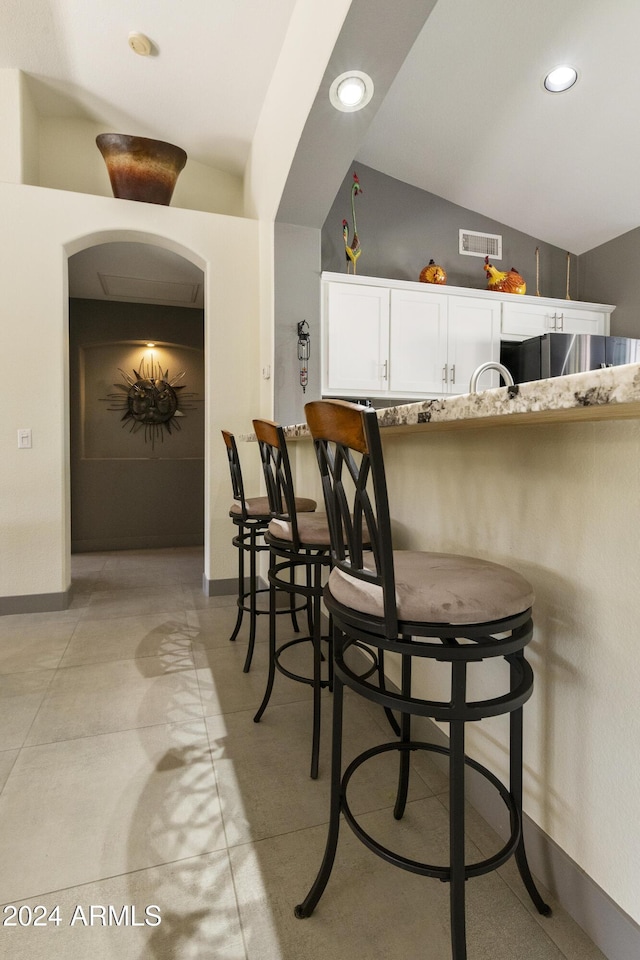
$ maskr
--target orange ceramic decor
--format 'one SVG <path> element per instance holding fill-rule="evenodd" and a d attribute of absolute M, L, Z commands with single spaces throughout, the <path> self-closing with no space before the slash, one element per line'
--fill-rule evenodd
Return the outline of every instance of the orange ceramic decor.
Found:
<path fill-rule="evenodd" d="M 447 276 L 445 270 L 431 259 L 426 267 L 424 267 L 420 274 L 419 278 L 420 282 L 439 284 L 446 284 L 447 280 Z"/>

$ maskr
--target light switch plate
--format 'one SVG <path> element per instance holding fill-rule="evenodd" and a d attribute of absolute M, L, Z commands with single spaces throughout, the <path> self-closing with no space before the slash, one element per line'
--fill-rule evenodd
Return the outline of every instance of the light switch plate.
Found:
<path fill-rule="evenodd" d="M 32 446 L 32 433 L 31 429 L 26 428 L 22 428 L 17 430 L 18 438 L 18 448 L 23 449 L 30 449 Z"/>

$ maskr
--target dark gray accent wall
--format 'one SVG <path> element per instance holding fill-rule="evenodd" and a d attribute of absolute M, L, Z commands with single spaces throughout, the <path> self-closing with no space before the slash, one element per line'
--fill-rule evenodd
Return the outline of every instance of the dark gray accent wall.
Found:
<path fill-rule="evenodd" d="M 355 211 L 362 252 L 357 262 L 357 274 L 394 279 L 417 281 L 423 267 L 432 259 L 445 268 L 448 285 L 482 289 L 487 287 L 483 258 L 458 254 L 459 230 L 465 229 L 502 235 L 503 241 L 503 258 L 492 262 L 500 270 L 516 268 L 526 281 L 528 294 L 536 294 L 536 246 L 540 252 L 540 295 L 563 298 L 566 290 L 566 251 L 520 232 L 498 222 L 395 179 L 354 161 L 349 168 L 322 228 L 322 270 L 346 273 L 346 264 L 341 220 L 347 219 L 352 234 L 351 191 L 354 171 L 358 175 L 363 192 L 355 199 Z M 575 257 L 572 263 L 572 298 L 578 299 Z"/>
<path fill-rule="evenodd" d="M 611 334 L 640 338 L 640 228 L 636 228 L 580 256 L 580 284 L 581 298 L 588 301 L 614 304 L 616 308 L 611 317 Z"/>
<path fill-rule="evenodd" d="M 274 344 L 274 380 L 275 388 L 274 415 L 276 421 L 286 424 L 304 422 L 304 403 L 320 397 L 320 229 L 276 222 L 274 244 L 275 319 Z M 310 333 L 309 383 L 304 394 L 300 382 L 299 363 L 297 357 L 297 323 L 307 319 Z"/>
<path fill-rule="evenodd" d="M 72 551 L 81 551 L 197 545 L 204 542 L 204 388 L 203 311 L 146 304 L 71 299 L 70 309 L 71 506 L 72 520 Z M 196 391 L 196 396 L 184 401 L 185 415 L 180 421 L 181 430 L 156 443 L 153 449 L 142 431 L 132 435 L 122 428 L 121 413 L 109 409 L 109 403 L 102 399 L 110 392 L 127 396 L 113 385 L 122 379 L 116 366 L 110 362 L 101 370 L 101 356 L 115 357 L 120 349 L 143 353 L 146 340 L 167 344 L 168 355 L 175 358 L 175 367 L 168 368 L 170 377 L 180 373 L 187 357 L 184 393 Z M 89 379 L 87 370 L 91 365 L 94 371 Z"/>

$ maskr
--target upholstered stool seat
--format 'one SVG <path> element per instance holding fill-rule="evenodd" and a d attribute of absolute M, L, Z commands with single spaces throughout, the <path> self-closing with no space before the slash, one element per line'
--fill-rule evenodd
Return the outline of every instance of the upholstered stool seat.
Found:
<path fill-rule="evenodd" d="M 524 577 L 509 568 L 487 560 L 449 554 L 412 551 L 393 551 L 393 558 L 398 619 L 402 621 L 422 621 L 460 625 L 499 620 L 513 616 L 531 607 L 534 600 L 533 590 Z M 329 577 L 328 590 L 338 603 L 373 617 L 384 617 L 384 600 L 382 587 L 352 576 L 336 567 Z M 375 569 L 373 553 L 364 553 L 364 569 L 373 573 Z"/>
<path fill-rule="evenodd" d="M 254 498 L 248 498 L 243 502 L 237 501 L 233 501 L 229 515 L 233 517 L 243 515 L 243 509 L 247 517 L 259 519 L 269 522 L 271 518 L 268 497 L 262 496 Z M 296 508 L 298 512 L 312 512 L 316 510 L 317 502 L 314 500 L 302 497 L 296 497 Z"/>
<path fill-rule="evenodd" d="M 400 551 L 393 547 L 381 437 L 375 410 L 344 402 L 328 400 L 311 402 L 305 408 L 319 463 L 329 524 L 333 567 L 322 595 L 333 624 L 333 665 L 334 683 L 331 791 L 326 849 L 319 871 L 305 899 L 294 909 L 298 918 L 310 917 L 326 887 L 335 863 L 341 816 L 368 848 L 394 866 L 449 883 L 452 960 L 466 960 L 465 888 L 468 881 L 498 868 L 513 855 L 526 889 L 540 914 L 551 912 L 536 889 L 526 858 L 522 828 L 523 705 L 533 693 L 533 673 L 523 654 L 534 633 L 531 612 L 534 590 L 522 574 L 487 559 L 436 552 Z M 448 757 L 449 781 L 449 859 L 439 865 L 415 859 L 381 844 L 362 827 L 349 804 L 349 782 L 357 769 L 383 752 L 398 755 L 398 782 L 393 817 L 402 819 L 407 802 L 411 755 L 418 750 Z M 506 807 L 511 832 L 501 848 L 483 860 L 465 861 L 465 770 L 469 766 L 480 776 Z M 342 763 L 343 702 L 345 686 L 359 696 L 400 714 L 400 739 L 374 746 L 353 758 L 344 771 Z M 509 716 L 509 786 L 465 752 L 465 724 L 500 715 Z M 365 644 L 374 652 L 389 651 L 398 656 L 400 669 L 399 689 L 392 690 L 358 675 L 344 656 L 355 644 Z M 468 687 L 469 666 L 473 665 L 473 689 L 479 689 L 484 661 L 505 660 L 508 670 L 490 672 L 487 697 L 473 700 Z M 427 725 L 427 718 L 447 725 L 449 745 L 430 741 L 427 726 L 421 740 L 412 736 L 412 719 Z M 352 913 L 344 897 L 358 894 L 353 884 L 342 883 L 342 913 Z M 367 541 L 361 532 L 366 521 Z"/>
<path fill-rule="evenodd" d="M 243 670 L 248 673 L 252 660 L 255 644 L 257 616 L 269 613 L 269 609 L 260 607 L 258 601 L 259 596 L 269 591 L 269 587 L 258 587 L 257 560 L 259 554 L 269 549 L 264 540 L 264 534 L 271 519 L 268 496 L 248 498 L 244 494 L 244 486 L 237 445 L 234 435 L 224 429 L 222 433 L 228 458 L 234 499 L 230 507 L 229 515 L 238 531 L 231 542 L 238 550 L 238 592 L 237 601 L 238 611 L 236 623 L 229 641 L 235 641 L 241 628 L 244 613 L 249 613 L 249 641 Z M 290 593 L 289 609 L 276 609 L 275 614 L 290 613 L 294 630 L 299 631 L 296 612 L 306 608 L 306 602 L 296 605 L 295 593 Z M 315 511 L 317 504 L 315 500 L 301 497 L 296 499 L 296 508 L 302 513 Z M 245 553 L 249 556 L 249 576 L 247 585 L 245 579 Z"/>
<path fill-rule="evenodd" d="M 330 536 L 326 514 L 318 512 L 311 515 L 305 515 L 297 517 L 297 524 L 299 541 L 303 549 L 328 549 L 330 545 Z M 275 541 L 281 541 L 288 544 L 292 544 L 294 535 L 291 522 L 284 519 L 272 519 L 267 528 L 269 536 Z"/>

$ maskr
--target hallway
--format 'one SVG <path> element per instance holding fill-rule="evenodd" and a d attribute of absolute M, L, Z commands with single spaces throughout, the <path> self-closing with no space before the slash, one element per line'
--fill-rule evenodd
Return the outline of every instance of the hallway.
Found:
<path fill-rule="evenodd" d="M 310 688 L 277 675 L 272 701 L 259 725 L 251 721 L 262 696 L 266 669 L 267 617 L 261 617 L 252 672 L 243 675 L 247 628 L 233 645 L 228 642 L 236 617 L 235 597 L 205 598 L 201 592 L 202 548 L 73 555 L 73 604 L 62 613 L 0 617 L 0 904 L 24 905 L 20 913 L 3 906 L 0 953 L 12 960 L 196 960 L 449 960 L 448 886 L 398 870 L 372 855 L 343 824 L 333 876 L 313 918 L 298 922 L 292 913 L 314 878 L 323 853 L 328 805 L 330 696 L 326 695 L 320 780 L 309 780 Z M 549 920 L 535 914 L 511 862 L 497 873 L 468 882 L 468 960 L 605 960 L 578 928 L 559 908 Z M 444 860 L 447 846 L 445 777 L 423 756 L 415 761 L 406 816 L 400 825 L 391 816 L 397 771 L 389 754 L 362 767 L 350 786 L 351 806 L 372 833 L 421 857 Z M 385 716 L 348 695 L 345 730 L 354 753 L 389 738 Z M 496 849 L 490 829 L 469 810 L 470 857 Z M 292 625 L 282 616 L 280 637 Z"/>

